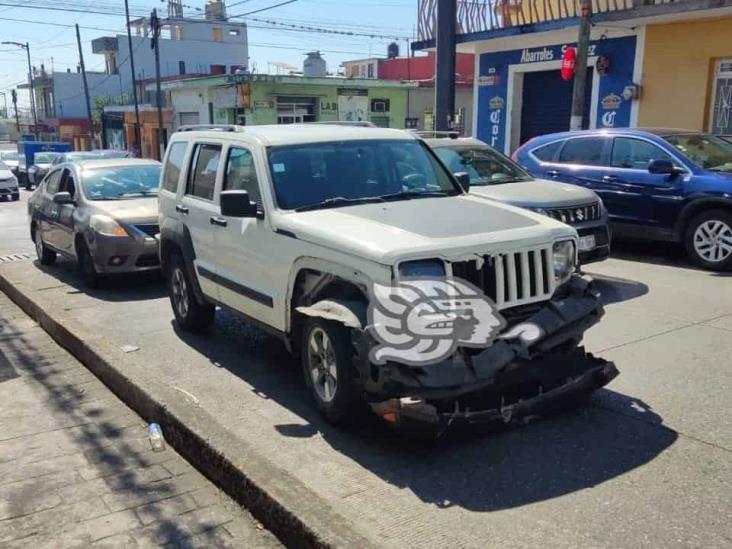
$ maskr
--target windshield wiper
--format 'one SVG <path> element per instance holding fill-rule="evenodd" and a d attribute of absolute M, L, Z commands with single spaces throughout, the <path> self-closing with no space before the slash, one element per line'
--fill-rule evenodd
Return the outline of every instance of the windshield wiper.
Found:
<path fill-rule="evenodd" d="M 379 202 L 383 201 L 382 197 L 344 198 L 346 197 L 332 197 L 317 203 L 305 205 L 294 209 L 294 211 L 299 212 L 333 207 Z"/>
<path fill-rule="evenodd" d="M 380 198 L 386 201 L 391 200 L 398 200 L 414 198 L 419 198 L 453 196 L 459 193 L 451 193 L 442 190 L 440 191 L 402 191 L 385 195 L 381 195 Z"/>

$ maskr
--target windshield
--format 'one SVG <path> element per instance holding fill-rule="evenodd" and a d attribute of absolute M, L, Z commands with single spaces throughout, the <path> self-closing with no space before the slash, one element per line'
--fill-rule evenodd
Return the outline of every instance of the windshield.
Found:
<path fill-rule="evenodd" d="M 34 157 L 34 164 L 50 164 L 54 159 L 58 155 L 53 153 L 36 153 Z"/>
<path fill-rule="evenodd" d="M 17 161 L 18 159 L 18 153 L 14 151 L 7 151 L 0 153 L 0 158 L 4 161 Z"/>
<path fill-rule="evenodd" d="M 145 165 L 118 166 L 103 168 L 86 169 L 82 173 L 82 181 L 85 196 L 91 200 L 115 200 L 153 196 L 157 196 L 161 169 L 159 165 Z"/>
<path fill-rule="evenodd" d="M 732 172 L 732 143 L 712 135 L 700 134 L 680 134 L 674 135 L 664 136 L 664 139 L 679 150 L 694 163 L 699 166 L 708 170 Z"/>
<path fill-rule="evenodd" d="M 471 185 L 488 185 L 531 180 L 531 177 L 510 159 L 492 149 L 480 147 L 470 148 L 461 148 L 437 147 L 433 150 L 452 173 L 465 172 L 469 174 Z"/>
<path fill-rule="evenodd" d="M 431 196 L 454 195 L 462 192 L 445 170 L 419 140 L 380 140 L 374 139 L 302 144 L 273 147 L 268 148 L 268 158 L 278 204 L 282 209 L 311 209 L 371 201 L 398 200 Z"/>

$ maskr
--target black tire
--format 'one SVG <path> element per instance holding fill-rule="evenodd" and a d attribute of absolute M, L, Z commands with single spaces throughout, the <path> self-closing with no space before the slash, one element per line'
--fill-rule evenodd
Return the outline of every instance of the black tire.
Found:
<path fill-rule="evenodd" d="M 695 263 L 705 269 L 715 271 L 727 271 L 732 269 L 732 214 L 729 210 L 716 209 L 702 212 L 691 220 L 686 229 L 684 242 L 687 254 Z"/>
<path fill-rule="evenodd" d="M 33 230 L 33 239 L 36 249 L 38 260 L 41 265 L 49 266 L 54 264 L 57 258 L 57 253 L 46 246 L 43 242 L 41 234 L 37 230 Z"/>
<path fill-rule="evenodd" d="M 20 197 L 19 193 L 16 193 L 12 195 L 12 200 L 14 201 L 18 201 Z"/>
<path fill-rule="evenodd" d="M 196 333 L 204 333 L 208 331 L 214 320 L 215 314 L 215 306 L 210 304 L 200 304 L 194 295 L 193 284 L 185 267 L 183 258 L 179 254 L 174 254 L 169 258 L 166 276 L 169 296 L 177 325 L 184 331 Z"/>
<path fill-rule="evenodd" d="M 101 283 L 101 276 L 97 271 L 90 251 L 85 241 L 81 237 L 77 243 L 77 269 L 83 280 L 86 287 L 91 288 L 98 288 Z"/>
<path fill-rule="evenodd" d="M 350 423 L 363 414 L 365 404 L 362 393 L 359 388 L 357 371 L 353 365 L 354 350 L 352 344 L 349 329 L 337 322 L 329 321 L 319 318 L 310 317 L 305 320 L 302 333 L 300 356 L 306 385 L 318 411 L 330 422 L 337 425 L 342 425 Z M 324 348 L 317 349 L 311 348 L 311 338 L 318 339 L 320 333 L 325 335 L 330 343 Z M 323 352 L 328 356 L 331 362 L 330 368 L 323 360 Z M 335 380 L 332 379 L 332 370 L 335 369 Z M 330 390 L 326 390 L 326 377 L 329 381 L 327 384 Z M 315 380 L 319 373 L 319 380 Z"/>

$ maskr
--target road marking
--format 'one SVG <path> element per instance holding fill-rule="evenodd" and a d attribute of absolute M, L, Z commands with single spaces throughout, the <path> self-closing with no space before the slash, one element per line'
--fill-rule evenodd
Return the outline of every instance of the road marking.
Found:
<path fill-rule="evenodd" d="M 23 261 L 32 259 L 31 255 L 27 253 L 22 253 L 18 254 L 14 254 L 4 255 L 0 256 L 0 263 L 5 263 Z"/>

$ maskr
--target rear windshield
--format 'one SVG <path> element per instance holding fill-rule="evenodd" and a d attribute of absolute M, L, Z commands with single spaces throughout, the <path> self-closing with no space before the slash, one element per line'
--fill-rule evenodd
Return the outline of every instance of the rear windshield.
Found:
<path fill-rule="evenodd" d="M 469 174 L 471 185 L 486 185 L 525 181 L 531 180 L 530 176 L 510 159 L 492 149 L 478 147 L 457 149 L 445 147 L 434 148 L 435 153 L 452 173 L 465 172 Z"/>
<path fill-rule="evenodd" d="M 119 166 L 103 168 L 86 169 L 82 173 L 82 182 L 85 196 L 91 200 L 117 200 L 137 198 L 149 196 L 157 196 L 161 169 L 160 165 L 136 165 L 132 166 Z"/>
<path fill-rule="evenodd" d="M 337 200 L 341 202 L 369 199 L 399 199 L 416 198 L 421 194 L 426 196 L 452 195 L 461 193 L 449 174 L 429 152 L 424 144 L 416 140 L 380 140 L 374 139 L 302 144 L 272 147 L 268 148 L 268 160 L 278 204 L 282 209 L 294 209 L 317 206 L 323 202 Z"/>
<path fill-rule="evenodd" d="M 34 163 L 38 164 L 42 164 L 51 163 L 57 155 L 52 153 L 36 153 L 34 156 Z"/>

